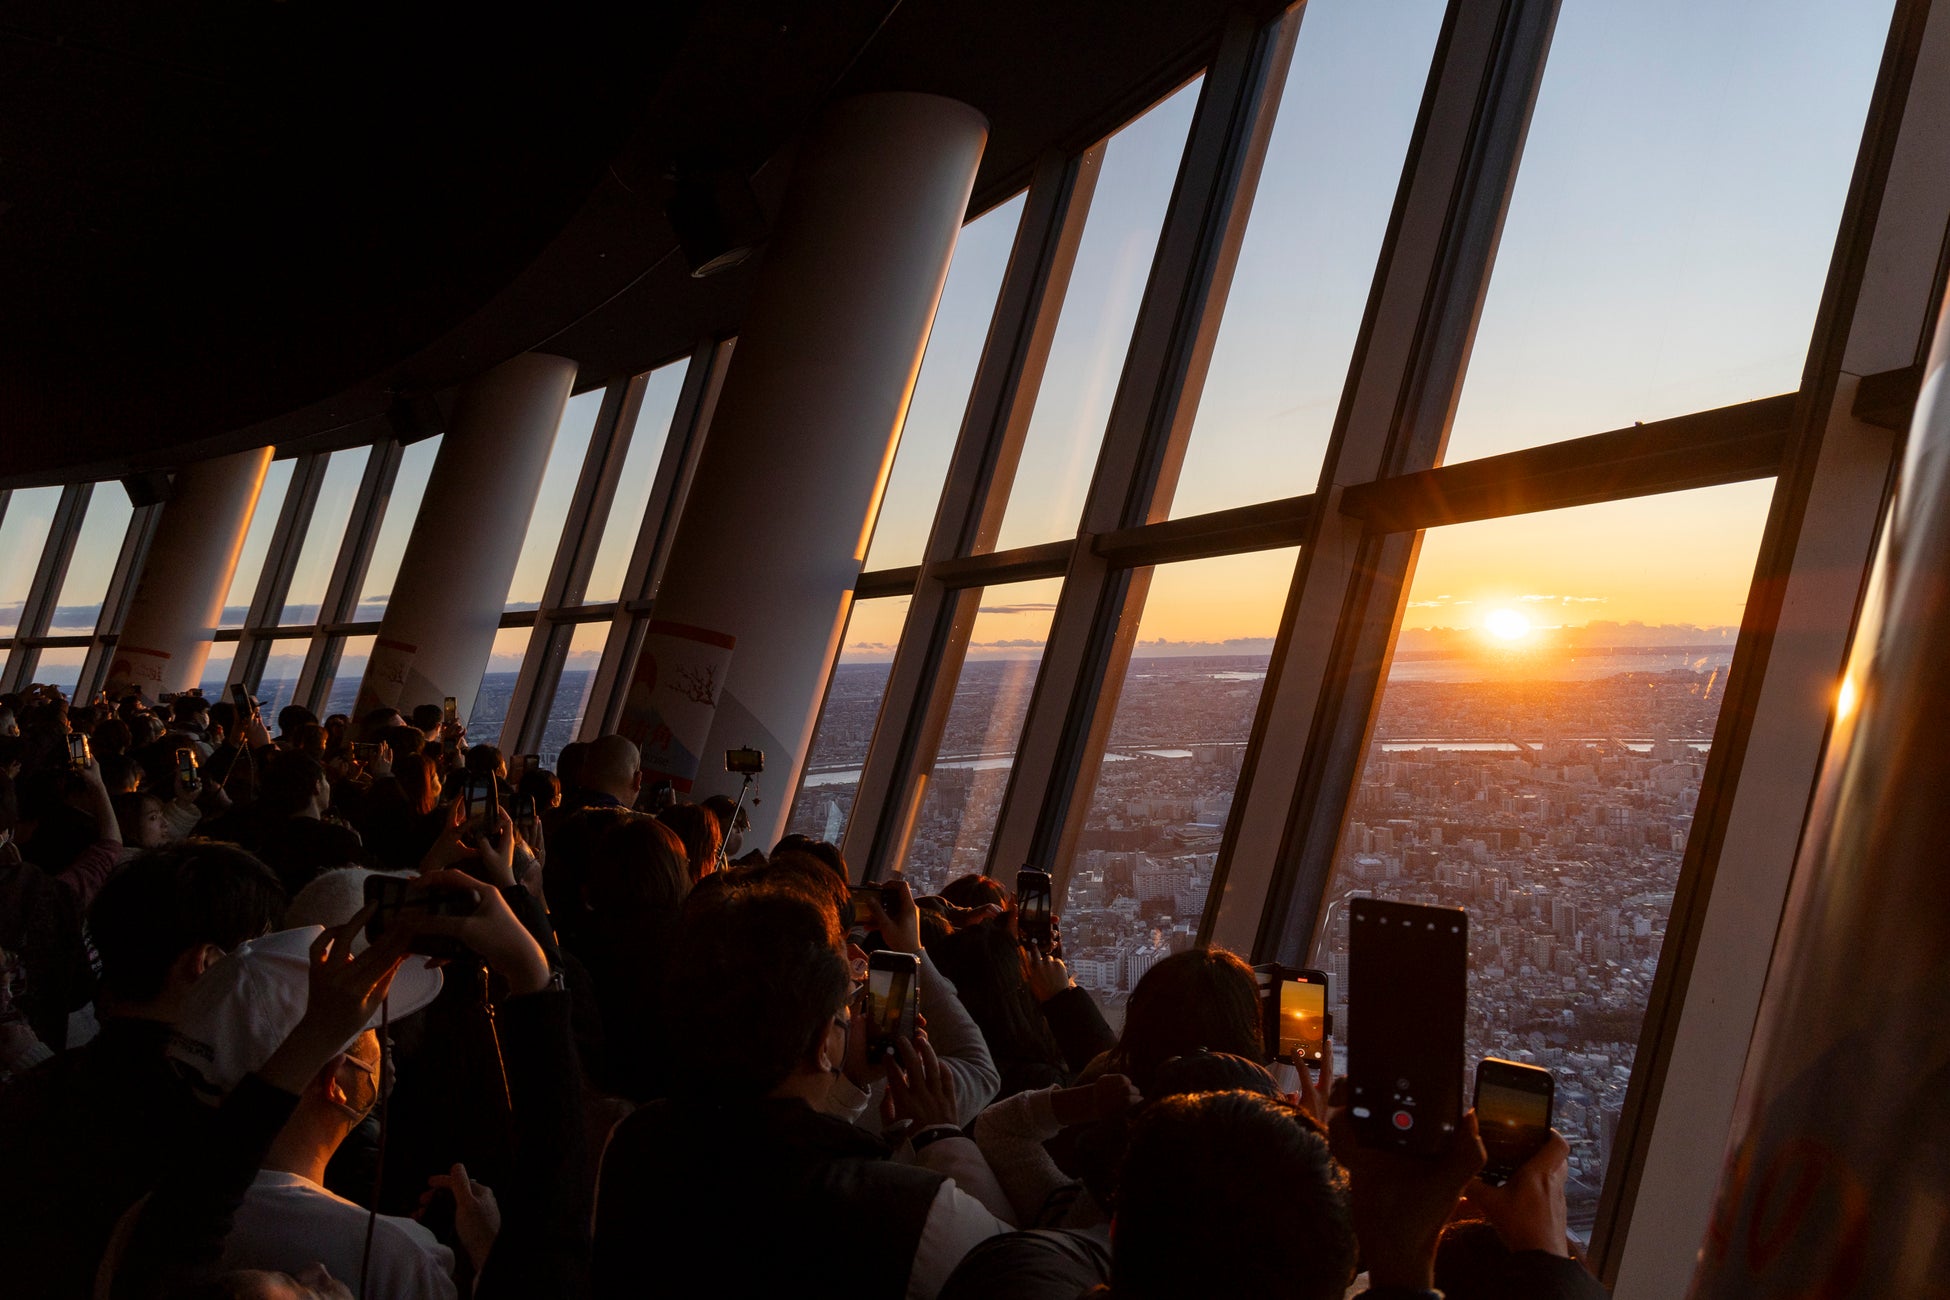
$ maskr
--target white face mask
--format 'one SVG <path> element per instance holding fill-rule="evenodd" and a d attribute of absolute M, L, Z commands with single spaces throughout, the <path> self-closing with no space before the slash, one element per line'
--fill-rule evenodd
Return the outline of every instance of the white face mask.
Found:
<path fill-rule="evenodd" d="M 344 1063 L 353 1067 L 367 1078 L 368 1084 L 359 1090 L 364 1099 L 363 1107 L 332 1099 L 332 1104 L 346 1115 L 354 1125 L 361 1124 L 377 1105 L 381 1096 L 380 1066 L 378 1062 L 369 1062 L 348 1052 L 342 1059 Z M 348 1098 L 355 1096 L 351 1091 L 347 1090 Z"/>

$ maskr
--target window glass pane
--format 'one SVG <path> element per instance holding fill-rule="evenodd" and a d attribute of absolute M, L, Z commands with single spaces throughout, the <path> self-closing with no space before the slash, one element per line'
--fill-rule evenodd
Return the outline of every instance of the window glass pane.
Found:
<path fill-rule="evenodd" d="M 335 567 L 371 449 L 362 446 L 331 453 L 279 622 L 284 625 L 306 625 L 318 622 L 320 606 Z"/>
<path fill-rule="evenodd" d="M 869 570 L 920 563 L 962 423 L 1022 214 L 1024 197 L 1019 195 L 966 224 L 961 230 L 902 432 L 864 567 Z"/>
<path fill-rule="evenodd" d="M 1203 78 L 1194 80 L 1114 135 L 1107 144 L 1079 250 L 996 545 L 998 551 L 1075 536 L 1081 513 Z"/>
<path fill-rule="evenodd" d="M 268 469 L 253 511 L 242 549 L 226 596 L 219 626 L 226 629 L 243 627 L 260 578 L 268 550 L 294 472 L 296 458 L 273 460 Z"/>
<path fill-rule="evenodd" d="M 57 486 L 12 491 L 7 500 L 0 522 L 0 635 L 11 635 L 17 630 L 24 603 L 30 591 L 44 548 L 61 492 Z"/>
<path fill-rule="evenodd" d="M 493 643 L 488 666 L 471 711 L 466 721 L 472 743 L 498 744 L 532 631 L 530 627 L 498 629 Z"/>
<path fill-rule="evenodd" d="M 267 726 L 275 733 L 275 716 L 278 711 L 295 700 L 297 686 L 309 645 L 309 637 L 285 637 L 271 642 L 268 657 L 254 694 L 261 704 Z"/>
<path fill-rule="evenodd" d="M 905 858 L 904 870 L 918 893 L 935 893 L 952 878 L 983 870 L 1061 586 L 1061 579 L 1047 579 L 986 589 L 971 631 L 968 649 Z"/>
<path fill-rule="evenodd" d="M 34 674 L 35 681 L 56 686 L 70 701 L 76 697 L 79 676 L 87 653 L 84 647 L 49 647 L 41 650 Z"/>
<path fill-rule="evenodd" d="M 560 543 L 563 528 L 588 451 L 604 390 L 594 389 L 571 398 L 566 405 L 545 470 L 535 507 L 530 517 L 505 609 L 538 608 Z"/>
<path fill-rule="evenodd" d="M 1745 0 L 1659 0 L 1638 4 L 1566 0 L 1557 27 L 1446 457 L 1451 463 L 1797 389 L 1891 14 L 1890 0 L 1838 5 L 1818 0 L 1788 0 L 1758 8 Z"/>
<path fill-rule="evenodd" d="M 677 362 L 652 371 L 647 378 L 643 398 L 585 593 L 585 602 L 593 604 L 617 600 L 640 533 L 686 373 L 687 363 Z"/>
<path fill-rule="evenodd" d="M 612 625 L 608 619 L 576 625 L 554 694 L 550 702 L 540 750 L 544 766 L 553 768 L 563 746 L 574 740 L 580 728 L 606 639 Z"/>
<path fill-rule="evenodd" d="M 238 643 L 234 641 L 213 642 L 200 678 L 199 687 L 206 698 L 214 702 L 228 697 L 231 667 L 234 662 Z"/>
<path fill-rule="evenodd" d="M 1095 786 L 1070 866 L 1062 924 L 1066 957 L 1078 982 L 1092 991 L 1114 1025 L 1121 1025 L 1125 999 L 1138 978 L 1163 956 L 1193 947 L 1298 552 L 1288 549 L 1172 564 L 1154 570 Z"/>
<path fill-rule="evenodd" d="M 1555 1123 L 1572 1145 L 1569 1202 L 1573 1232 L 1587 1238 L 1634 1056 L 1773 485 L 1766 481 L 1449 527 L 1427 533 L 1325 904 L 1315 964 L 1329 970 L 1339 1017 L 1346 1017 L 1345 901 L 1356 894 L 1466 908 L 1470 918 L 1469 1060 L 1489 1053 L 1551 1068 L 1557 1083 Z"/>
<path fill-rule="evenodd" d="M 787 829 L 838 844 L 845 829 L 886 689 L 891 664 L 912 597 L 901 596 L 858 601 L 852 606 L 840 653 L 826 695 Z"/>
<path fill-rule="evenodd" d="M 116 481 L 95 484 L 50 624 L 51 635 L 73 635 L 95 632 L 101 606 L 115 571 L 134 510 L 127 493 Z"/>
<path fill-rule="evenodd" d="M 398 575 L 403 553 L 421 505 L 443 436 L 434 436 L 404 448 L 353 618 L 359 621 L 377 621 L 383 618 L 386 603 Z"/>
<path fill-rule="evenodd" d="M 1337 411 L 1445 8 L 1440 0 L 1377 5 L 1363 0 L 1311 0 L 1307 5 L 1173 501 L 1172 518 L 1314 491 Z"/>
<path fill-rule="evenodd" d="M 338 669 L 326 694 L 324 707 L 318 716 L 322 719 L 336 713 L 350 716 L 365 669 L 376 639 L 373 635 L 343 637 Z"/>

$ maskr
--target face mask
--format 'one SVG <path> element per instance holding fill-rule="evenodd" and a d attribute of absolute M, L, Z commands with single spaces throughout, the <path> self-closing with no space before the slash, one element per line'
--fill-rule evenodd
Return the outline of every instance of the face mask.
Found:
<path fill-rule="evenodd" d="M 380 1095 L 379 1065 L 348 1053 L 343 1059 L 345 1064 L 352 1066 L 363 1076 L 364 1082 L 346 1090 L 341 1080 L 341 1087 L 346 1092 L 348 1099 L 345 1103 L 334 1100 L 332 1104 L 346 1114 L 355 1125 L 362 1122 L 378 1103 Z"/>

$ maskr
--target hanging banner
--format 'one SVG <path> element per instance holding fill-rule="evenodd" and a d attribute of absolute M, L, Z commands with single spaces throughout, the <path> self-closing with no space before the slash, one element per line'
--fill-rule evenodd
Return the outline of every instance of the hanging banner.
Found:
<path fill-rule="evenodd" d="M 652 622 L 648 626 L 625 699 L 618 731 L 640 747 L 645 782 L 670 781 L 679 792 L 688 791 L 699 771 L 702 751 L 727 677 L 736 639 L 730 635 L 679 623 Z"/>
<path fill-rule="evenodd" d="M 417 645 L 385 637 L 376 637 L 353 709 L 353 718 L 362 718 L 375 709 L 386 708 L 411 708 L 401 702 L 409 673 L 417 653 Z"/>
<path fill-rule="evenodd" d="M 139 692 L 152 701 L 158 697 L 164 685 L 166 668 L 172 656 L 164 651 L 132 646 L 118 646 L 107 674 L 106 687 L 113 699 Z"/>

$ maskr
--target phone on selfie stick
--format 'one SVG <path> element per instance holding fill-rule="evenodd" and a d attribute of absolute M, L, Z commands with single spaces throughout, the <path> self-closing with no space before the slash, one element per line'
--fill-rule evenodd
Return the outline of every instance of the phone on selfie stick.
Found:
<path fill-rule="evenodd" d="M 1555 1079 L 1547 1069 L 1488 1056 L 1478 1063 L 1475 1088 L 1475 1106 L 1480 1136 L 1486 1151 L 1486 1162 L 1478 1177 L 1491 1186 L 1501 1186 L 1527 1161 L 1550 1140 Z"/>
<path fill-rule="evenodd" d="M 1358 897 L 1349 902 L 1348 1071 L 1349 1111 L 1357 1137 L 1367 1146 L 1432 1156 L 1445 1151 L 1462 1117 L 1467 959 L 1467 916 L 1462 910 Z"/>
<path fill-rule="evenodd" d="M 868 968 L 869 1029 L 866 1045 L 867 1060 L 875 1064 L 895 1052 L 895 1039 L 914 1040 L 918 1026 L 919 958 L 913 954 L 881 950 L 870 954 Z"/>
<path fill-rule="evenodd" d="M 1018 872 L 1016 881 L 1017 931 L 1022 942 L 1035 947 L 1040 953 L 1049 954 L 1053 943 L 1053 886 L 1051 873 L 1025 866 Z"/>
<path fill-rule="evenodd" d="M 731 824 L 735 825 L 757 776 L 764 772 L 765 758 L 763 751 L 749 747 L 739 747 L 726 750 L 725 770 L 729 773 L 741 775 L 743 779 L 739 795 L 734 807 Z M 713 869 L 721 871 L 727 868 L 730 836 L 721 838 Z"/>

